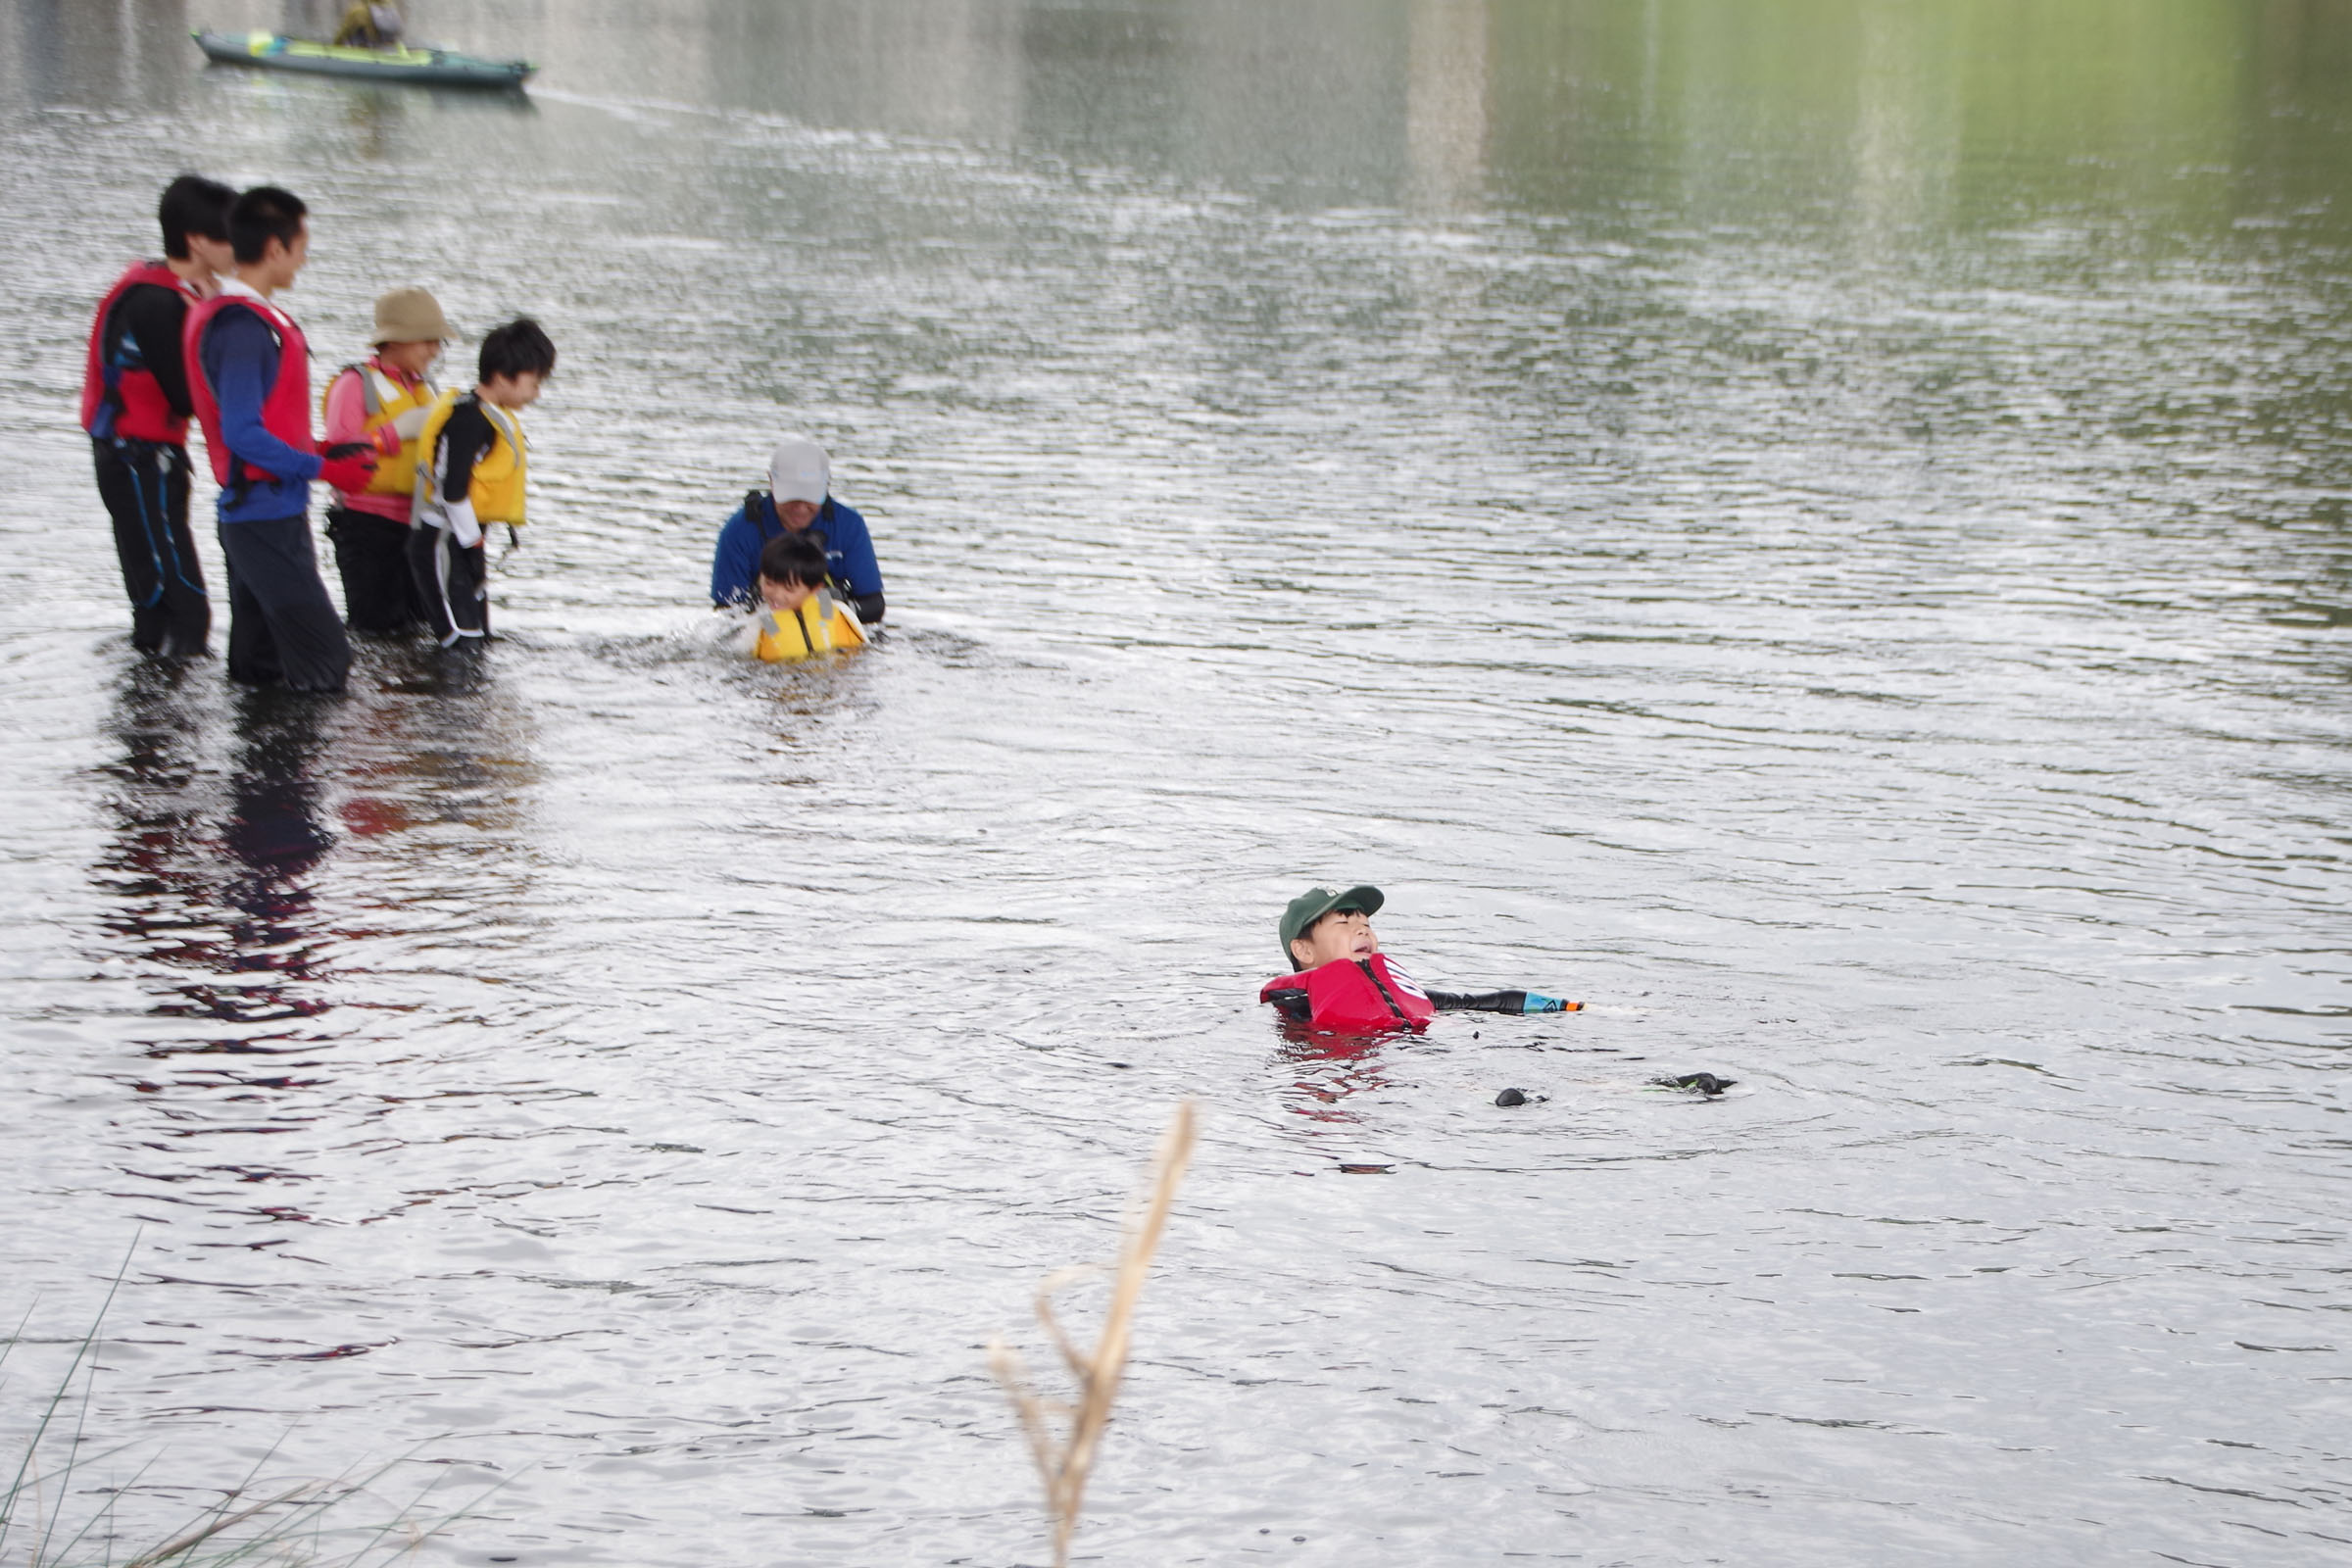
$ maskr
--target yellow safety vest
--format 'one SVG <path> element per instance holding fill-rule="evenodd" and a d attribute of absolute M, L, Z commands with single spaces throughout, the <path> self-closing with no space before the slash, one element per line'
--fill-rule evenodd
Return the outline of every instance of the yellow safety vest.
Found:
<path fill-rule="evenodd" d="M 478 522 L 521 525 L 524 521 L 524 496 L 528 454 L 517 414 L 484 401 L 479 404 L 495 434 L 492 450 L 474 464 L 467 495 Z M 454 389 L 440 394 L 419 435 L 415 496 L 418 506 L 439 505 L 437 448 L 441 432 L 461 396 L 469 395 Z"/>
<path fill-rule="evenodd" d="M 322 388 L 318 407 L 322 425 L 334 386 L 343 373 L 357 373 L 361 378 L 365 415 L 364 430 L 369 435 L 412 410 L 430 406 L 439 394 L 429 383 L 421 381 L 413 389 L 369 363 L 347 365 Z M 419 447 L 416 440 L 405 440 L 396 455 L 380 458 L 373 475 L 364 494 L 410 496 L 414 490 Z"/>
<path fill-rule="evenodd" d="M 863 646 L 866 640 L 855 618 L 845 612 L 827 589 L 817 589 L 795 611 L 779 611 L 763 607 L 757 612 L 758 637 L 755 647 L 756 657 L 763 662 L 800 661 L 821 654 Z"/>

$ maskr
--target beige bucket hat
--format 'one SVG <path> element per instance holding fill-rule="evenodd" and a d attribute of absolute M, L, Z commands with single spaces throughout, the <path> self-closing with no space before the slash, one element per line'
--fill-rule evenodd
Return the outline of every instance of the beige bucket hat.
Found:
<path fill-rule="evenodd" d="M 432 295 L 420 286 L 389 291 L 376 300 L 374 308 L 375 326 L 371 342 L 378 344 L 447 340 L 452 334 L 441 309 Z"/>

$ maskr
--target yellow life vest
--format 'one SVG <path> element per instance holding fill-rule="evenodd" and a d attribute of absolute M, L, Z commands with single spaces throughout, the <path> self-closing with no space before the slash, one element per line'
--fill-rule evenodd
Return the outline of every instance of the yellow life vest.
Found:
<path fill-rule="evenodd" d="M 467 495 L 478 523 L 523 524 L 527 451 L 517 414 L 483 400 L 478 405 L 494 429 L 493 449 L 474 464 Z M 437 448 L 442 431 L 460 398 L 470 394 L 452 389 L 439 395 L 418 438 L 415 497 L 419 506 L 440 505 Z"/>
<path fill-rule="evenodd" d="M 322 425 L 333 389 L 343 372 L 357 373 L 361 379 L 365 416 L 364 429 L 369 435 L 411 411 L 430 406 L 439 394 L 421 379 L 414 389 L 370 363 L 347 365 L 320 391 L 319 409 Z M 405 439 L 398 454 L 381 458 L 364 494 L 410 496 L 414 490 L 419 447 L 416 439 Z"/>
<path fill-rule="evenodd" d="M 866 639 L 854 617 L 846 613 L 827 589 L 817 589 L 795 611 L 781 611 L 763 607 L 754 615 L 758 633 L 754 653 L 762 662 L 801 661 L 816 655 L 863 646 Z"/>

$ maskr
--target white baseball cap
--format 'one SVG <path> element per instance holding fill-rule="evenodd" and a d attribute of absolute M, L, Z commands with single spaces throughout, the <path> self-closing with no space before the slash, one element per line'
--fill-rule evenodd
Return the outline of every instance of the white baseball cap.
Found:
<path fill-rule="evenodd" d="M 821 506 L 829 494 L 829 460 L 823 448 L 805 436 L 794 434 L 783 437 L 774 450 L 769 466 L 770 492 L 774 502 L 803 501 Z"/>

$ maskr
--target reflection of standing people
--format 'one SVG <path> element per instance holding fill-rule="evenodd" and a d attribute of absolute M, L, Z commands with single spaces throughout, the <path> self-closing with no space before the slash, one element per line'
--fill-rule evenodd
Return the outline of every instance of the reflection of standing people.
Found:
<path fill-rule="evenodd" d="M 359 3 L 351 5 L 344 14 L 333 41 L 335 45 L 375 49 L 397 48 L 401 45 L 405 29 L 403 19 L 396 6 L 383 3 Z"/>
<path fill-rule="evenodd" d="M 158 208 L 166 258 L 132 265 L 98 306 L 88 346 L 80 419 L 93 440 L 98 491 L 112 517 L 119 560 L 132 610 L 132 643 L 142 652 L 172 656 L 197 656 L 206 652 L 211 610 L 188 523 L 189 473 L 185 440 L 191 408 L 182 351 L 182 329 L 190 306 L 208 296 L 232 265 L 226 219 L 235 191 L 202 176 L 186 174 L 168 185 Z"/>
<path fill-rule="evenodd" d="M 323 459 L 313 448 L 307 343 L 295 321 L 271 302 L 274 293 L 291 285 L 306 261 L 310 235 L 305 203 L 282 189 L 263 185 L 239 196 L 228 217 L 236 270 L 218 294 L 189 314 L 184 339 L 192 398 L 219 485 L 220 535 L 227 565 L 231 618 L 226 662 L 231 678 L 251 684 L 282 683 L 298 691 L 340 691 L 351 662 L 350 645 L 318 571 L 307 512 L 310 480 L 316 476 L 346 492 L 365 490 L 373 462 L 336 449 Z"/>
<path fill-rule="evenodd" d="M 337 492 L 328 510 L 326 527 L 342 582 L 348 623 L 354 631 L 407 633 L 427 618 L 407 559 L 419 435 L 438 393 L 424 377 L 450 330 L 433 295 L 420 288 L 403 288 L 384 294 L 375 303 L 374 354 L 366 363 L 343 367 L 321 395 L 324 438 L 329 445 L 377 442 L 378 432 L 388 427 L 401 444 L 383 457 L 364 491 Z"/>
<path fill-rule="evenodd" d="M 489 636 L 484 526 L 500 522 L 518 527 L 524 520 L 527 451 L 518 412 L 536 400 L 557 360 L 556 347 L 535 321 L 522 318 L 490 330 L 479 349 L 476 385 L 467 393 L 445 392 L 436 403 L 420 436 L 409 560 L 433 631 L 443 647 Z"/>

